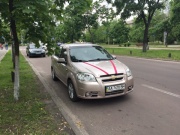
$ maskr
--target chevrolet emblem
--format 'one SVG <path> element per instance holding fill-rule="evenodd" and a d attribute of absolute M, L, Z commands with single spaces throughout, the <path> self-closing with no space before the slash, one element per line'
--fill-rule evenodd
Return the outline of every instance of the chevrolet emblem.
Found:
<path fill-rule="evenodd" d="M 116 76 L 112 75 L 111 78 L 113 80 L 117 79 L 116 78 Z"/>

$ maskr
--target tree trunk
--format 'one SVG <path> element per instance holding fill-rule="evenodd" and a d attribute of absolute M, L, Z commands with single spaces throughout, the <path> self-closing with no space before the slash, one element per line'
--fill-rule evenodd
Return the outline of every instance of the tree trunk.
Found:
<path fill-rule="evenodd" d="M 146 52 L 148 48 L 148 34 L 149 24 L 145 24 L 144 36 L 143 43 L 143 52 Z"/>
<path fill-rule="evenodd" d="M 94 43 L 93 35 L 90 29 L 89 24 L 88 26 L 88 30 L 90 34 L 92 44 L 93 43 Z"/>
<path fill-rule="evenodd" d="M 12 44 L 12 59 L 13 65 L 13 69 L 15 69 L 15 50 L 14 41 Z"/>
<path fill-rule="evenodd" d="M 15 58 L 15 76 L 14 80 L 15 78 L 14 83 L 14 97 L 16 101 L 19 99 L 19 56 L 16 55 Z"/>
<path fill-rule="evenodd" d="M 72 31 L 73 30 L 71 34 L 71 43 L 75 42 L 74 41 L 74 27 L 72 27 Z"/>
<path fill-rule="evenodd" d="M 13 3 L 14 1 L 13 0 L 9 0 L 9 10 L 11 15 L 10 18 L 10 26 L 12 33 L 14 43 L 15 59 L 14 57 L 15 63 L 15 71 L 14 86 L 14 97 L 16 101 L 19 99 L 19 44 L 16 28 L 16 23 L 14 19 L 13 12 L 14 8 Z"/>

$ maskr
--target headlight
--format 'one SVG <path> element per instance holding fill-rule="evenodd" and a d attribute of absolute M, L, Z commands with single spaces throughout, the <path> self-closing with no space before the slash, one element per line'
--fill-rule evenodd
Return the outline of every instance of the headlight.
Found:
<path fill-rule="evenodd" d="M 132 74 L 129 68 L 127 70 L 126 68 L 126 73 L 128 77 L 132 76 Z"/>
<path fill-rule="evenodd" d="M 77 75 L 77 79 L 80 81 L 92 82 L 96 82 L 96 81 L 95 77 L 91 74 L 87 73 L 78 73 Z"/>
<path fill-rule="evenodd" d="M 33 50 L 30 49 L 29 52 L 32 53 L 33 53 Z"/>

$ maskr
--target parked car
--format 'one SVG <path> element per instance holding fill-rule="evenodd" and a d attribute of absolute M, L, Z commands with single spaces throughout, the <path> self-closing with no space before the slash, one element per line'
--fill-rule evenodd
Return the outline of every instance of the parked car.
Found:
<path fill-rule="evenodd" d="M 42 48 L 42 46 L 38 47 L 36 47 L 34 43 L 32 43 L 28 45 L 27 44 L 26 51 L 27 56 L 31 57 L 34 56 L 38 56 L 45 57 L 46 55 L 45 49 Z"/>
<path fill-rule="evenodd" d="M 67 86 L 69 97 L 72 101 L 77 101 L 81 98 L 86 99 L 94 99 L 107 98 L 121 96 L 133 91 L 134 83 L 132 74 L 129 68 L 124 64 L 116 59 L 116 57 L 110 54 L 104 49 L 100 46 L 93 44 L 84 44 L 78 43 L 80 44 L 65 44 L 61 45 L 59 53 L 57 53 L 51 57 L 51 67 L 52 79 L 55 80 L 59 79 L 61 81 Z"/>

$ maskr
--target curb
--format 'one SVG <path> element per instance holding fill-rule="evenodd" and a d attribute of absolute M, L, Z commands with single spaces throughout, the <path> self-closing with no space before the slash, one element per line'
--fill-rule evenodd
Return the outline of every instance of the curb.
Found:
<path fill-rule="evenodd" d="M 33 65 L 29 62 L 29 61 L 25 56 L 26 62 L 27 60 L 29 64 L 41 82 L 45 88 L 46 92 L 47 91 L 58 108 L 60 112 L 66 120 L 76 135 L 89 135 L 85 129 L 84 128 L 84 127 L 81 122 L 70 110 L 63 102 L 56 94 L 55 90 L 49 86 L 49 85 L 43 78 Z M 79 125 L 81 126 L 78 126 Z"/>

